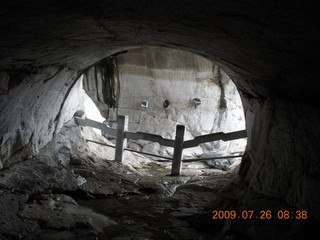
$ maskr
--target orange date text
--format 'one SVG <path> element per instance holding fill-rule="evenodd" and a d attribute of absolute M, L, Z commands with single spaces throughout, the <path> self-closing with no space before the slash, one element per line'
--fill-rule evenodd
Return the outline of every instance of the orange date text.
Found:
<path fill-rule="evenodd" d="M 294 210 L 296 211 L 282 210 L 275 211 L 267 210 L 262 210 L 258 211 L 252 210 L 244 210 L 240 211 L 230 210 L 216 210 L 212 211 L 212 218 L 213 220 L 230 219 L 244 219 L 242 220 L 251 219 L 258 219 L 262 220 L 277 219 L 282 220 L 295 219 L 300 220 L 298 219 L 304 220 L 308 218 L 308 212 L 305 210 Z"/>

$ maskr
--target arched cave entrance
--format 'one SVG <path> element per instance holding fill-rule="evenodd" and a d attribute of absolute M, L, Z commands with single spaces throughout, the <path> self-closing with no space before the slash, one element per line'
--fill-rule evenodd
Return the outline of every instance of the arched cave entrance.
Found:
<path fill-rule="evenodd" d="M 320 112 L 316 105 L 319 88 L 317 67 L 319 63 L 319 42 L 318 10 L 313 4 L 301 1 L 250 1 L 246 2 L 233 0 L 216 2 L 206 1 L 93 1 L 20 1 L 12 0 L 1 2 L 0 26 L 2 37 L 0 41 L 0 163 L 1 175 L 0 182 L 1 238 L 15 239 L 19 238 L 40 239 L 56 238 L 73 239 L 95 239 L 106 233 L 109 238 L 121 237 L 123 226 L 137 234 L 146 233 L 145 238 L 172 239 L 198 238 L 243 239 L 313 239 L 317 234 L 320 216 L 319 164 L 318 157 Z M 245 112 L 248 143 L 241 165 L 239 179 L 229 179 L 229 186 L 207 179 L 201 188 L 193 188 L 196 178 L 183 187 L 175 187 L 180 197 L 159 203 L 149 202 L 156 209 L 151 214 L 147 205 L 130 204 L 138 209 L 145 221 L 133 221 L 130 214 L 114 221 L 102 213 L 107 211 L 109 206 L 120 211 L 128 209 L 119 199 L 112 202 L 110 196 L 132 197 L 146 192 L 145 199 L 156 191 L 149 187 L 146 178 L 131 178 L 130 169 L 125 170 L 126 176 L 119 180 L 120 169 L 115 167 L 110 170 L 107 178 L 105 173 L 83 169 L 81 158 L 70 159 L 78 168 L 73 172 L 56 161 L 64 162 L 72 151 L 86 152 L 84 141 L 79 149 L 63 148 L 64 140 L 54 143 L 55 137 L 67 132 L 61 131 L 63 124 L 73 116 L 73 110 L 63 108 L 68 97 L 80 75 L 89 67 L 107 56 L 137 46 L 157 46 L 177 48 L 201 55 L 219 64 L 234 81 L 242 95 Z M 271 210 L 274 218 L 269 221 L 211 221 L 211 209 L 254 209 L 257 214 L 262 210 Z M 308 211 L 308 219 L 304 221 L 294 219 L 295 215 L 290 215 L 292 221 L 278 221 L 276 212 L 280 209 L 294 213 L 298 210 Z M 79 206 L 81 199 L 96 201 L 100 198 L 109 199 L 112 204 L 96 205 L 95 211 Z M 164 181 L 157 184 L 159 193 L 168 182 Z M 115 217 L 119 212 L 109 212 L 110 218 Z M 50 147 L 57 143 L 57 149 L 49 151 Z M 193 207 L 194 202 L 200 203 L 199 207 Z M 142 237 L 128 234 L 124 237 Z M 136 186 L 142 187 L 138 191 L 134 190 Z M 191 226 L 188 230 L 180 226 Z M 70 128 L 76 127 L 70 122 Z M 94 164 L 94 159 L 88 160 Z"/>
<path fill-rule="evenodd" d="M 167 139 L 175 139 L 176 124 L 184 125 L 186 129 L 184 140 L 188 141 L 198 136 L 221 132 L 228 133 L 245 129 L 244 112 L 239 94 L 231 79 L 215 64 L 199 56 L 182 51 L 167 48 L 151 47 L 147 48 L 137 48 L 107 58 L 88 69 L 81 78 L 82 83 L 84 90 L 90 96 L 83 94 L 84 104 L 84 110 L 87 118 L 101 122 L 105 122 L 113 128 L 117 128 L 117 119 L 119 115 L 127 115 L 129 119 L 129 132 L 142 132 L 159 135 Z M 189 163 L 183 163 L 183 169 L 193 168 L 194 174 L 209 173 L 201 168 L 213 167 L 221 170 L 234 169 L 240 162 L 240 158 L 231 158 L 243 154 L 246 146 L 246 139 L 239 138 L 232 141 L 219 141 L 203 143 L 196 147 L 183 150 L 183 159 L 188 159 Z M 153 142 L 140 139 L 138 140 L 129 140 L 128 147 L 133 150 L 158 155 L 150 158 L 160 162 L 161 157 L 172 158 L 174 148 L 162 146 L 157 142 Z M 117 137 L 110 135 L 105 135 L 114 145 Z M 192 159 L 201 159 L 202 157 L 208 160 L 196 163 L 191 163 Z M 89 97 L 93 100 L 89 107 Z M 94 102 L 99 108 L 94 110 Z M 221 159 L 209 159 L 211 158 L 225 157 Z M 143 101 L 147 102 L 147 105 L 143 105 Z M 101 152 L 101 157 L 106 154 Z M 199 101 L 195 104 L 195 99 Z M 99 110 L 102 115 L 98 114 Z"/>

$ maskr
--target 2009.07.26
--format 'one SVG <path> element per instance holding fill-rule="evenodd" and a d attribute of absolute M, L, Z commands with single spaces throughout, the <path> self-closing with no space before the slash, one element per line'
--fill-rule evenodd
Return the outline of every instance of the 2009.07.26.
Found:
<path fill-rule="evenodd" d="M 258 211 L 250 210 L 245 210 L 237 212 L 238 211 L 232 210 L 215 210 L 211 212 L 213 213 L 212 219 L 214 220 L 223 219 L 259 219 L 263 220 L 274 219 L 281 219 L 286 220 L 291 219 L 304 220 L 308 218 L 308 212 L 305 210 L 297 210 L 293 211 L 285 210 L 280 210 L 272 212 L 271 210 L 262 210 Z"/>

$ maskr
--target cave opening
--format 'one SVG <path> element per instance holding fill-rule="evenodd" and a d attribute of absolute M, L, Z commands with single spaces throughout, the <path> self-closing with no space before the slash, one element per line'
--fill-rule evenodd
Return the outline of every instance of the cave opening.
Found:
<path fill-rule="evenodd" d="M 77 119 L 90 119 L 116 129 L 118 116 L 123 115 L 129 116 L 129 131 L 158 134 L 168 139 L 173 139 L 176 125 L 181 124 L 186 126 L 185 142 L 198 136 L 219 132 L 230 132 L 245 129 L 244 113 L 240 96 L 230 77 L 215 64 L 199 56 L 178 50 L 155 47 L 132 49 L 125 53 L 99 62 L 86 70 L 74 84 L 67 97 L 61 111 L 65 117 L 60 130 L 47 145 L 42 148 L 36 158 L 35 169 L 39 168 L 38 162 L 65 169 L 72 169 L 70 176 L 62 176 L 49 193 L 38 192 L 33 195 L 22 214 L 27 218 L 39 219 L 44 222 L 44 229 L 50 228 L 47 222 L 57 219 L 52 213 L 48 219 L 40 215 L 47 212 L 47 206 L 54 204 L 54 209 L 64 209 L 61 214 L 65 211 L 80 217 L 79 224 L 71 233 L 77 236 L 76 231 L 82 230 L 82 224 L 91 219 L 90 227 L 96 237 L 97 233 L 110 238 L 119 236 L 142 237 L 151 237 L 157 239 L 185 239 L 190 236 L 194 239 L 200 236 L 207 238 L 218 234 L 223 225 L 221 221 L 211 229 L 211 204 L 221 204 L 216 193 L 226 188 L 232 179 L 237 178 L 238 164 L 227 158 L 229 166 L 223 166 L 225 161 L 220 163 L 210 160 L 183 163 L 181 176 L 170 176 L 171 161 L 164 161 L 157 157 L 152 158 L 139 153 L 126 152 L 124 163 L 114 162 L 115 150 L 110 146 L 116 143 L 115 137 L 103 134 L 101 130 L 91 127 L 77 126 Z M 246 145 L 246 139 L 238 139 L 233 145 L 223 141 L 202 144 L 198 147 L 184 150 L 183 159 L 210 158 L 242 153 Z M 172 158 L 173 153 L 172 148 L 164 147 L 149 141 L 128 141 L 128 148 Z M 46 237 L 42 229 L 29 234 L 31 236 Z M 67 218 L 60 226 L 63 227 L 74 224 L 73 220 Z M 59 228 L 53 234 L 61 234 Z M 144 99 L 149 104 L 141 104 Z M 112 74 L 105 72 L 111 69 Z M 101 226 L 109 230 L 101 230 Z"/>
<path fill-rule="evenodd" d="M 316 104 L 319 90 L 319 78 L 316 70 L 319 65 L 319 43 L 318 8 L 304 1 L 246 1 L 139 1 L 83 1 L 76 3 L 69 1 L 23 1 L 11 0 L 1 2 L 0 27 L 3 36 L 0 40 L 0 204 L 0 239 L 234 239 L 316 239 L 318 235 L 320 213 L 319 168 L 319 129 L 320 111 Z M 99 146 L 91 147 L 84 137 L 94 133 L 86 128 L 80 129 L 72 119 L 74 113 L 80 118 L 83 114 L 77 100 L 72 104 L 66 104 L 79 76 L 92 65 L 108 56 L 136 46 L 159 46 L 177 48 L 198 54 L 218 64 L 232 78 L 240 92 L 245 110 L 246 125 L 248 141 L 239 174 L 222 174 L 218 176 L 152 177 L 142 173 L 127 165 L 105 160 L 114 158 L 114 154 L 99 157 Z M 156 102 L 163 111 L 169 111 L 176 103 L 166 96 Z M 196 111 L 203 107 L 203 99 L 192 95 L 190 103 Z M 155 102 L 145 98 L 137 100 L 146 112 L 153 107 Z M 241 218 L 243 209 L 252 209 L 255 213 L 251 222 Z M 227 211 L 236 210 L 238 219 L 225 219 Z M 271 211 L 272 219 L 260 219 L 260 211 Z M 219 210 L 223 219 L 212 220 L 212 210 Z M 289 213 L 287 220 L 277 218 L 280 211 Z M 297 219 L 299 211 L 306 213 L 304 219 Z M 110 91 L 108 95 L 114 96 L 117 92 Z"/>
<path fill-rule="evenodd" d="M 228 133 L 245 129 L 245 123 L 244 112 L 240 96 L 235 85 L 229 76 L 216 64 L 200 56 L 180 50 L 160 47 L 145 47 L 133 49 L 113 55 L 99 62 L 86 70 L 75 87 L 83 88 L 81 100 L 85 117 L 89 119 L 104 123 L 109 127 L 116 129 L 118 116 L 127 115 L 129 119 L 128 131 L 156 134 L 166 139 L 175 139 L 176 125 L 185 125 L 184 142 L 203 135 L 221 132 Z M 193 175 L 207 175 L 218 170 L 224 171 L 237 169 L 241 158 L 232 156 L 242 156 L 246 145 L 246 139 L 241 138 L 230 141 L 221 140 L 203 143 L 197 146 L 182 150 L 182 158 L 188 162 L 183 163 L 182 174 Z M 142 139 L 133 140 L 129 139 L 126 150 L 132 150 L 142 154 L 151 154 L 144 156 L 158 164 L 145 166 L 145 168 L 155 168 L 150 174 L 160 175 L 167 174 L 171 166 L 171 161 L 166 159 L 172 158 L 174 150 L 172 147 L 163 146 L 158 142 L 154 142 Z M 103 143 L 105 147 L 99 146 L 100 154 L 95 151 L 101 158 L 108 155 L 109 160 L 114 159 L 106 149 L 108 145 L 116 145 L 116 136 L 105 134 Z M 92 149 L 96 149 L 100 138 L 90 134 L 86 139 Z M 129 153 L 125 162 L 130 165 L 133 160 Z M 97 134 L 102 132 L 97 129 L 93 129 Z"/>

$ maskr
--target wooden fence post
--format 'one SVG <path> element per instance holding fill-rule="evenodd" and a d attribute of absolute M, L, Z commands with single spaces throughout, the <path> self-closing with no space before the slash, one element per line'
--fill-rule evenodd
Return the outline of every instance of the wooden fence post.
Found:
<path fill-rule="evenodd" d="M 176 176 L 180 175 L 181 171 L 181 169 L 183 146 L 184 138 L 185 126 L 181 125 L 177 125 L 176 129 L 176 133 L 174 145 L 174 151 L 172 165 L 171 174 L 172 176 Z"/>
<path fill-rule="evenodd" d="M 117 132 L 116 138 L 116 142 L 115 161 L 118 162 L 123 162 L 123 161 L 125 157 L 124 148 L 125 148 L 127 144 L 127 140 L 124 136 L 124 134 L 128 129 L 128 116 L 118 116 L 117 125 L 117 129 L 116 134 Z"/>

